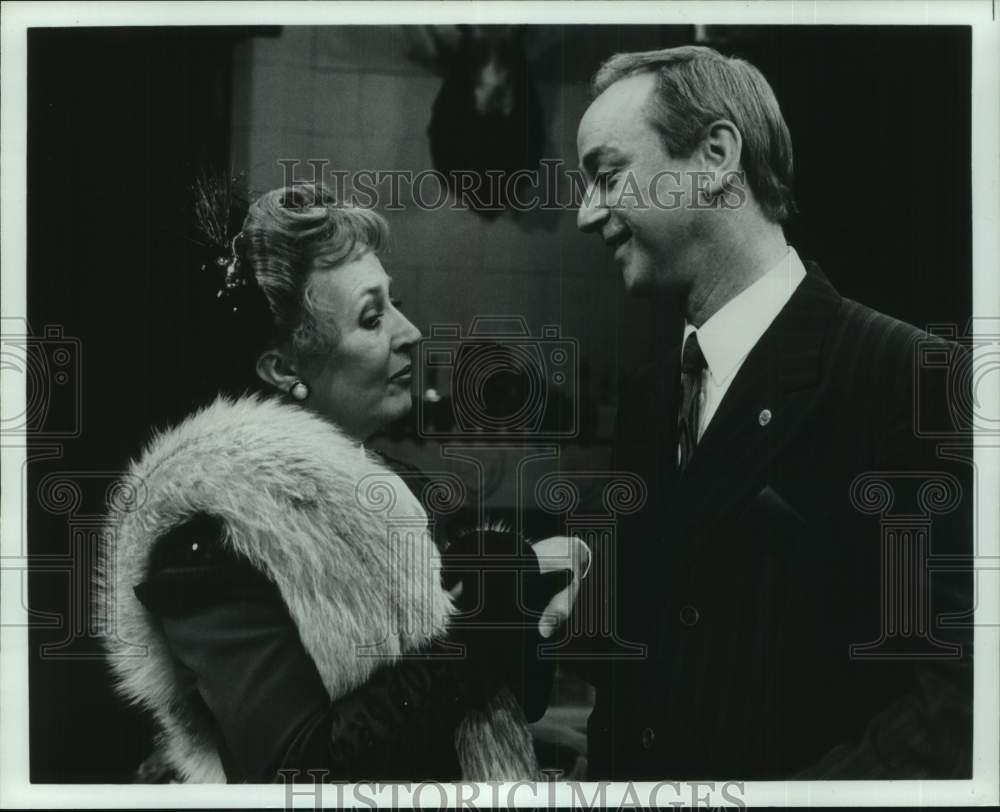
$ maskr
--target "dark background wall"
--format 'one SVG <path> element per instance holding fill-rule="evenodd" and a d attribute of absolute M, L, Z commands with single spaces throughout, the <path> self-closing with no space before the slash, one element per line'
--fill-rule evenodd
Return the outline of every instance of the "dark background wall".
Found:
<path fill-rule="evenodd" d="M 29 438 L 33 459 L 26 476 L 29 549 L 33 566 L 27 597 L 33 616 L 30 658 L 31 775 L 35 782 L 103 782 L 124 780 L 149 747 L 150 723 L 115 701 L 83 608 L 89 599 L 87 582 L 108 488 L 154 427 L 165 425 L 211 397 L 219 379 L 216 348 L 225 340 L 200 265 L 206 257 L 190 231 L 191 184 L 199 167 L 251 169 L 239 163 L 266 159 L 251 102 L 277 94 L 301 73 L 261 69 L 285 64 L 281 43 L 310 42 L 307 69 L 340 77 L 316 92 L 347 86 L 358 111 L 365 109 L 364 76 L 400 77 L 405 71 L 369 65 L 357 43 L 324 66 L 317 43 L 336 41 L 335 29 L 35 29 L 29 34 L 28 185 L 28 318 L 34 333 L 56 324 L 70 341 L 75 387 L 46 390 L 61 398 Z M 548 94 L 547 122 L 554 146 L 572 144 L 589 74 L 611 52 L 678 44 L 700 38 L 754 60 L 773 84 L 793 135 L 800 214 L 786 232 L 803 257 L 817 260 L 843 293 L 918 325 L 934 322 L 965 324 L 971 313 L 970 31 L 965 28 L 698 28 L 554 26 L 531 34 L 546 44 L 536 55 L 537 78 Z M 505 295 L 508 307 L 521 301 L 532 318 L 573 326 L 582 266 L 607 276 L 612 266 L 599 245 L 561 222 L 540 237 L 556 251 L 527 269 L 513 295 L 497 286 L 504 269 L 471 269 L 472 294 L 486 307 Z M 654 322 L 677 319 L 645 303 L 625 302 L 616 279 L 609 278 L 600 304 L 599 341 L 582 342 L 607 381 L 594 383 L 593 399 L 613 408 L 614 379 L 653 350 Z M 417 271 L 431 266 L 437 254 L 458 254 L 448 241 L 460 239 L 461 251 L 487 257 L 510 241 L 541 239 L 529 224 L 502 218 L 495 230 L 435 231 L 422 240 L 414 224 L 401 223 L 394 252 Z M 406 117 L 379 119 L 382 142 L 401 145 L 426 130 L 423 107 L 408 107 Z M 417 286 L 409 294 L 419 326 L 425 327 L 451 306 L 440 285 Z M 378 146 L 364 131 L 341 139 L 359 155 Z M 532 275 L 557 292 L 538 307 Z M 324 123 L 316 120 L 309 143 L 333 143 Z M 405 101 L 408 86 L 397 77 L 384 82 Z M 398 29 L 372 29 L 370 36 L 391 43 Z M 57 417 L 72 427 L 69 438 L 55 436 Z M 438 79 L 420 76 L 424 92 L 432 95 Z M 294 157 L 298 146 L 272 137 Z M 305 109 L 292 103 L 284 116 Z"/>

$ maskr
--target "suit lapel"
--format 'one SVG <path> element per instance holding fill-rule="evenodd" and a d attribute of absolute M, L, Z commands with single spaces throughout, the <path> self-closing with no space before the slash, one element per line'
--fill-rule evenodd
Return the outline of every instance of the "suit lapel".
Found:
<path fill-rule="evenodd" d="M 829 322 L 841 299 L 820 271 L 813 266 L 784 308 L 747 357 L 704 434 L 684 475 L 678 480 L 667 503 L 666 516 L 667 548 L 687 548 L 705 535 L 740 503 L 752 487 L 759 486 L 776 454 L 785 446 L 814 407 L 821 377 L 823 341 Z"/>
<path fill-rule="evenodd" d="M 658 360 L 646 365 L 631 377 L 622 397 L 613 467 L 640 476 L 647 488 L 647 508 L 642 514 L 623 520 L 632 526 L 628 544 L 643 547 L 658 542 L 646 530 L 636 531 L 633 522 L 645 523 L 662 514 L 676 481 L 676 404 L 679 392 L 680 357 L 678 349 L 674 348 Z"/>

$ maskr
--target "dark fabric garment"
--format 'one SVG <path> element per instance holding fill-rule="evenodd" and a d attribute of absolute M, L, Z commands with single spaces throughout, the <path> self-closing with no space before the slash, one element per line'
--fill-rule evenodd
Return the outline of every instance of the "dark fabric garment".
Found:
<path fill-rule="evenodd" d="M 493 653 L 479 656 L 470 651 L 475 659 L 491 659 L 491 673 L 506 684 L 520 704 L 529 723 L 540 719 L 545 712 L 555 672 L 555 659 L 537 657 L 537 648 L 545 642 L 538 633 L 536 622 L 510 623 L 525 614 L 533 621 L 540 617 L 550 598 L 569 585 L 573 573 L 568 569 L 538 574 L 537 558 L 528 546 L 511 533 L 488 531 L 465 534 L 456 538 L 443 555 L 442 583 L 447 588 L 461 581 L 464 590 L 455 604 L 461 613 L 452 624 L 450 639 L 466 646 L 471 650 L 480 645 L 488 645 Z M 525 568 L 530 577 L 511 579 L 512 567 Z"/>
<path fill-rule="evenodd" d="M 650 490 L 646 507 L 620 524 L 616 545 L 595 551 L 614 560 L 618 577 L 610 596 L 621 639 L 646 646 L 644 658 L 591 664 L 598 697 L 589 724 L 589 779 L 963 778 L 971 775 L 971 622 L 960 614 L 971 611 L 972 467 L 962 460 L 971 438 L 956 425 L 949 438 L 921 436 L 917 425 L 948 425 L 950 405 L 963 393 L 947 391 L 947 376 L 917 376 L 927 335 L 839 296 L 814 265 L 806 278 L 743 364 L 681 477 L 676 466 L 680 347 L 670 350 L 668 364 L 639 372 L 622 395 L 613 468 L 640 474 Z M 927 533 L 933 560 L 954 565 L 922 582 L 932 636 L 893 637 L 863 651 L 851 647 L 881 640 L 885 632 L 882 592 L 883 530 L 893 522 Z M 939 354 L 960 352 L 954 344 L 931 339 Z M 936 487 L 956 495 L 951 497 L 928 498 Z M 953 625 L 934 621 L 949 612 Z M 920 657 L 904 656 L 921 646 Z"/>
<path fill-rule="evenodd" d="M 378 671 L 364 686 L 332 702 L 276 587 L 263 573 L 224 544 L 224 527 L 216 518 L 199 514 L 167 534 L 154 546 L 148 580 L 134 588 L 137 596 L 160 620 L 190 707 L 215 732 L 223 765 L 229 782 L 313 781 L 311 771 L 330 781 L 385 780 L 458 780 L 461 776 L 454 740 L 455 726 L 470 709 L 483 707 L 503 682 L 514 690 L 531 720 L 544 714 L 552 682 L 552 666 L 531 656 L 534 641 L 522 631 L 516 641 L 508 634 L 501 645 L 482 651 L 492 641 L 473 626 L 465 631 L 457 622 L 452 636 L 476 650 L 463 659 L 443 658 L 444 648 L 434 647 L 422 658 L 408 658 Z M 537 559 L 514 538 L 491 538 L 490 549 L 514 547 L 526 567 L 529 598 L 543 608 L 550 595 L 565 585 L 565 577 L 539 576 Z M 516 592 L 510 576 L 489 595 Z M 516 607 L 509 604 L 494 620 L 510 623 Z"/>
<path fill-rule="evenodd" d="M 156 568 L 135 593 L 160 619 L 191 707 L 200 711 L 218 733 L 219 750 L 229 782 L 266 782 L 276 780 L 282 770 L 290 771 L 289 779 L 312 780 L 306 770 L 324 770 L 327 780 L 458 778 L 459 770 L 453 742 L 454 725 L 468 707 L 485 702 L 488 689 L 485 675 L 472 673 L 469 664 L 457 661 L 409 660 L 375 674 L 364 687 L 331 703 L 314 664 L 302 644 L 276 586 L 247 561 L 226 550 L 219 538 L 203 533 L 212 523 L 206 516 L 169 534 L 156 546 Z M 194 545 L 205 561 L 191 560 Z"/>

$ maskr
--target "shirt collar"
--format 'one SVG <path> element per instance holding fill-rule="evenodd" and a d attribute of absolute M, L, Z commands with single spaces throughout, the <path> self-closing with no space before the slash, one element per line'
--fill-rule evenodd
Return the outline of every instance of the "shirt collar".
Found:
<path fill-rule="evenodd" d="M 699 345 L 706 360 L 709 375 L 714 383 L 723 384 L 730 378 L 783 308 L 806 275 L 805 269 L 796 251 L 789 245 L 786 255 L 759 279 L 724 305 L 697 330 Z M 686 322 L 683 339 L 697 328 Z"/>

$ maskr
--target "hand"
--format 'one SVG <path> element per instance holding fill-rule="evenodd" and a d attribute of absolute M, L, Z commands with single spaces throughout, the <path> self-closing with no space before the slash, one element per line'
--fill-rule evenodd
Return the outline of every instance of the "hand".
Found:
<path fill-rule="evenodd" d="M 554 536 L 533 544 L 532 548 L 538 559 L 540 572 L 544 573 L 569 569 L 573 574 L 572 581 L 562 590 L 553 596 L 544 609 L 538 624 L 539 634 L 544 638 L 550 638 L 554 634 L 559 625 L 567 621 L 572 611 L 579 593 L 581 581 L 588 575 L 591 562 L 590 552 L 586 544 L 576 537 Z"/>
<path fill-rule="evenodd" d="M 506 684 L 522 707 L 528 720 L 537 720 L 545 712 L 556 665 L 551 659 L 539 659 L 538 645 L 569 613 L 577 592 L 570 592 L 573 582 L 585 574 L 586 548 L 576 539 L 548 539 L 537 549 L 526 544 L 509 532 L 486 531 L 457 538 L 442 556 L 442 583 L 465 616 L 454 617 L 449 628 L 449 640 L 465 646 L 470 665 L 485 685 Z M 539 549 L 545 558 L 543 565 L 538 553 Z"/>
<path fill-rule="evenodd" d="M 498 615 L 493 620 L 511 622 L 527 613 L 532 618 L 539 618 L 555 596 L 566 591 L 581 568 L 573 569 L 574 560 L 589 554 L 576 538 L 554 537 L 534 545 L 525 544 L 510 532 L 487 531 L 481 534 L 472 531 L 456 539 L 442 554 L 442 584 L 455 604 L 467 611 L 480 605 L 478 597 L 488 581 L 492 587 L 486 591 L 486 616 Z M 539 559 L 539 550 L 546 558 L 544 565 Z M 522 604 L 514 599 L 520 593 Z M 480 621 L 488 621 L 489 617 L 479 617 Z"/>
<path fill-rule="evenodd" d="M 463 615 L 452 620 L 452 640 L 471 644 L 470 655 L 492 661 L 498 672 L 520 672 L 523 650 L 530 650 L 539 638 L 544 611 L 556 595 L 566 592 L 575 577 L 565 553 L 567 545 L 557 539 L 540 548 L 548 555 L 544 571 L 534 550 L 510 532 L 487 531 L 482 533 L 471 533 L 456 539 L 442 555 L 442 583 Z M 572 601 L 568 595 L 549 612 L 550 620 L 545 624 L 556 628 L 560 612 L 567 613 Z M 564 602 L 567 609 L 558 608 Z"/>

